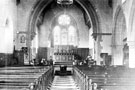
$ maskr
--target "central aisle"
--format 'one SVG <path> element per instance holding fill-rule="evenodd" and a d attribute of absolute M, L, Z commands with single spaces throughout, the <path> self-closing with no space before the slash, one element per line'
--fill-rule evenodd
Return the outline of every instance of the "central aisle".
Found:
<path fill-rule="evenodd" d="M 72 76 L 55 76 L 52 84 L 50 88 L 50 90 L 79 90 L 79 89 L 74 81 Z"/>

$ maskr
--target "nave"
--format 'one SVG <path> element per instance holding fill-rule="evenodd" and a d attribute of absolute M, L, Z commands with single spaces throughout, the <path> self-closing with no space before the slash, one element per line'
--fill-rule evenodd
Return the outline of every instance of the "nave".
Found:
<path fill-rule="evenodd" d="M 0 0 L 0 63 L 0 90 L 46 90 L 50 89 L 54 90 L 54 88 L 69 90 L 68 85 L 74 88 L 71 89 L 88 90 L 135 90 L 135 24 L 135 0 Z M 60 69 L 62 66 L 67 67 L 67 71 L 72 69 L 72 75 L 68 76 L 56 76 L 54 72 Z M 93 67 L 88 67 L 89 63 L 87 59 L 88 56 L 91 56 L 91 60 L 96 63 Z M 53 64 L 57 64 L 57 68 L 54 68 Z M 59 84 L 64 83 L 66 84 Z"/>
<path fill-rule="evenodd" d="M 0 90 L 135 90 L 135 69 L 127 68 L 123 66 L 113 66 L 109 67 L 97 66 L 98 65 L 91 67 L 83 66 L 73 66 L 73 74 L 71 75 L 54 75 L 53 67 L 51 66 L 32 66 L 14 67 L 8 67 L 0 68 Z"/>

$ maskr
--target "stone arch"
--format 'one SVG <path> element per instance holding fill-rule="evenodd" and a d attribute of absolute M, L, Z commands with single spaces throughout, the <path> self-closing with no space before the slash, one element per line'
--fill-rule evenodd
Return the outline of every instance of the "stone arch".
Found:
<path fill-rule="evenodd" d="M 128 28 L 128 38 L 129 52 L 129 67 L 131 68 L 135 68 L 135 60 L 134 62 L 135 58 L 134 54 L 135 52 L 135 0 L 132 0 L 131 3 L 131 7 L 129 19 Z"/>
<path fill-rule="evenodd" d="M 130 40 L 128 41 L 133 40 L 133 37 L 135 42 L 135 30 L 134 32 L 135 26 L 134 27 L 135 23 L 135 4 L 134 6 L 135 2 L 134 0 L 132 2 L 132 4 L 129 18 L 129 32 L 128 30 L 129 34 L 129 38 Z M 132 37 L 132 38 L 131 39 L 131 37 Z"/>
<path fill-rule="evenodd" d="M 97 11 L 97 9 L 95 5 L 92 1 L 86 0 L 88 1 L 84 0 L 86 1 L 80 0 L 75 0 L 79 5 L 80 3 L 80 5 L 84 10 L 88 16 L 88 17 L 90 20 L 91 28 L 92 26 L 93 30 L 94 36 L 93 36 L 96 41 L 97 37 L 96 33 L 100 33 L 101 32 L 100 29 L 100 17 Z"/>
<path fill-rule="evenodd" d="M 37 21 L 38 16 L 40 16 L 41 12 L 50 4 L 52 4 L 50 3 L 54 0 L 44 0 L 42 1 L 38 0 L 35 5 L 34 5 L 30 15 L 28 26 L 29 35 L 32 36 L 31 34 L 35 32 L 34 29 L 35 31 L 34 27 Z M 93 32 L 96 33 L 98 32 L 99 29 L 100 31 L 99 26 L 99 17 L 96 12 L 95 10 L 96 10 L 95 6 L 92 4 L 90 3 L 93 3 L 89 1 L 75 0 L 75 2 L 77 2 L 84 10 L 88 15 L 88 16 L 90 20 L 90 22 L 93 27 Z M 95 38 L 97 37 L 96 35 Z"/>
<path fill-rule="evenodd" d="M 122 8 L 120 7 L 122 6 L 118 6 L 118 8 L 116 10 L 114 18 L 114 26 L 112 40 L 113 38 L 112 43 L 112 48 L 113 62 L 114 65 L 120 65 L 127 64 L 128 57 L 127 53 L 128 54 L 127 38 L 127 29 L 125 16 Z M 126 51 L 126 55 L 125 53 Z"/>
<path fill-rule="evenodd" d="M 35 35 L 36 30 L 35 29 L 36 24 L 38 20 L 38 18 L 41 14 L 43 11 L 43 10 L 47 8 L 47 6 L 51 5 L 51 3 L 55 0 L 38 0 L 33 7 L 31 11 L 31 13 L 29 17 L 28 27 L 27 40 L 28 38 L 27 45 L 29 49 L 31 45 L 31 41 L 32 39 Z M 84 10 L 88 17 L 90 25 L 92 28 L 94 34 L 93 35 L 93 36 L 96 41 L 97 35 L 95 34 L 100 32 L 100 22 L 99 24 L 100 20 L 99 22 L 100 19 L 98 14 L 97 13 L 99 12 L 96 12 L 96 9 L 94 5 L 91 1 L 87 0 L 74 0 L 74 2 L 78 4 L 79 6 L 80 4 L 80 7 Z M 29 51 L 30 53 L 30 50 Z"/>

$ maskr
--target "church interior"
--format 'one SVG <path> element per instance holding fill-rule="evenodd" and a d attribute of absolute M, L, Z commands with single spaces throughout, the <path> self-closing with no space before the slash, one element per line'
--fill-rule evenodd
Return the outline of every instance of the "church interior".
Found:
<path fill-rule="evenodd" d="M 0 63 L 0 90 L 135 90 L 135 0 L 0 0 Z"/>

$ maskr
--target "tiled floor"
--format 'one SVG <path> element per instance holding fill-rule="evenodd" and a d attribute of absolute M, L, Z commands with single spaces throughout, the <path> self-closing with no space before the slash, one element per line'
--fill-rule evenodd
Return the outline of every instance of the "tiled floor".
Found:
<path fill-rule="evenodd" d="M 50 90 L 79 90 L 79 89 L 75 83 L 72 77 L 73 76 L 55 76 L 52 84 L 50 88 Z"/>

